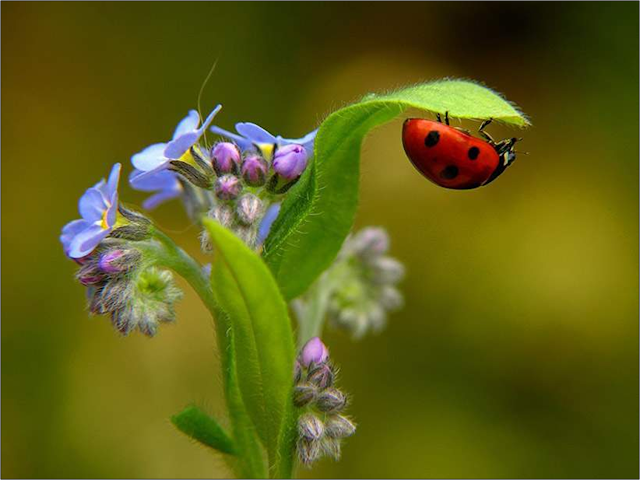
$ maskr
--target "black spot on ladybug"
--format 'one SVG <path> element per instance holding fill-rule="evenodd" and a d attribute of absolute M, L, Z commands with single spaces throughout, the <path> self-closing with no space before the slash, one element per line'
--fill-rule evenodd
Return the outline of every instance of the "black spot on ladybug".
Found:
<path fill-rule="evenodd" d="M 476 160 L 480 152 L 479 148 L 475 146 L 472 146 L 468 151 L 468 156 L 470 160 Z"/>
<path fill-rule="evenodd" d="M 440 177 L 444 179 L 449 180 L 453 179 L 457 176 L 459 172 L 458 168 L 454 165 L 448 165 L 447 167 L 443 169 L 440 173 Z"/>
<path fill-rule="evenodd" d="M 440 135 L 438 131 L 433 130 L 429 132 L 425 138 L 425 146 L 430 147 L 431 147 L 435 146 L 438 142 L 440 138 Z"/>

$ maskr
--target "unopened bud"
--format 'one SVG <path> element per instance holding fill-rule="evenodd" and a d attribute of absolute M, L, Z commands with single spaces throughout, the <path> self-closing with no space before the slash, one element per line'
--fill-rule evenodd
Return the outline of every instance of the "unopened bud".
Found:
<path fill-rule="evenodd" d="M 305 149 L 302 145 L 290 144 L 277 149 L 273 159 L 273 170 L 284 179 L 291 180 L 298 178 L 306 168 L 308 155 Z"/>
<path fill-rule="evenodd" d="M 97 266 L 94 258 L 87 261 L 78 271 L 76 274 L 76 277 L 81 284 L 85 286 L 94 285 L 101 283 L 106 278 L 104 274 Z"/>
<path fill-rule="evenodd" d="M 115 249 L 106 252 L 100 256 L 98 263 L 99 268 L 104 272 L 110 274 L 117 274 L 128 270 L 134 267 L 141 256 L 140 252 L 134 249 Z"/>
<path fill-rule="evenodd" d="M 327 436 L 336 439 L 346 438 L 354 434 L 356 430 L 355 425 L 347 418 L 341 415 L 331 415 L 326 419 L 325 426 L 325 432 Z"/>
<path fill-rule="evenodd" d="M 371 266 L 373 274 L 373 280 L 379 284 L 391 284 L 396 283 L 404 277 L 405 270 L 403 264 L 390 257 L 382 256 L 375 259 L 371 262 Z"/>
<path fill-rule="evenodd" d="M 321 438 L 324 434 L 324 425 L 322 421 L 312 413 L 308 413 L 299 417 L 298 422 L 298 432 L 301 437 L 311 440 L 317 440 Z"/>
<path fill-rule="evenodd" d="M 308 374 L 307 381 L 316 386 L 321 390 L 329 387 L 333 384 L 334 378 L 334 374 L 332 369 L 330 365 L 326 363 L 323 363 L 318 365 L 314 365 Z"/>
<path fill-rule="evenodd" d="M 268 165 L 265 159 L 259 155 L 251 154 L 245 158 L 242 164 L 241 171 L 242 177 L 248 185 L 257 187 L 265 184 L 268 172 Z"/>
<path fill-rule="evenodd" d="M 341 391 L 334 388 L 328 388 L 321 392 L 318 396 L 316 401 L 316 405 L 320 411 L 327 413 L 336 413 L 342 410 L 346 405 L 346 397 Z"/>
<path fill-rule="evenodd" d="M 320 442 L 320 448 L 322 453 L 332 458 L 336 461 L 340 459 L 341 453 L 341 449 L 340 440 L 334 438 L 328 437 L 324 437 Z"/>
<path fill-rule="evenodd" d="M 264 208 L 263 207 L 263 203 L 256 195 L 250 194 L 244 194 L 238 201 L 236 208 L 236 210 L 239 220 L 246 225 L 251 225 L 257 221 L 262 216 Z"/>
<path fill-rule="evenodd" d="M 294 370 L 294 383 L 299 383 L 302 378 L 302 367 L 299 361 L 295 359 Z"/>
<path fill-rule="evenodd" d="M 297 449 L 298 457 L 301 463 L 306 466 L 310 465 L 320 457 L 321 453 L 320 442 L 315 440 L 311 440 L 304 438 L 299 438 L 296 445 Z"/>
<path fill-rule="evenodd" d="M 307 405 L 313 401 L 316 397 L 317 392 L 316 388 L 313 384 L 307 383 L 302 383 L 294 386 L 293 399 L 294 405 L 297 407 L 303 407 Z"/>
<path fill-rule="evenodd" d="M 215 188 L 214 188 L 216 197 L 222 200 L 233 200 L 238 197 L 238 196 L 242 190 L 242 185 L 238 178 L 233 175 L 226 174 L 219 178 L 218 179 L 215 184 Z"/>
<path fill-rule="evenodd" d="M 234 144 L 229 142 L 220 142 L 213 147 L 211 154 L 213 167 L 218 176 L 228 173 L 236 173 L 239 166 L 240 165 L 241 155 L 239 148 Z"/>
<path fill-rule="evenodd" d="M 390 242 L 388 234 L 383 228 L 375 227 L 368 227 L 357 233 L 351 242 L 357 254 L 367 257 L 373 257 L 382 255 L 388 251 Z"/>
<path fill-rule="evenodd" d="M 386 286 L 381 289 L 379 297 L 380 304 L 387 310 L 396 310 L 402 306 L 404 302 L 402 295 L 396 288 L 390 286 Z"/>
<path fill-rule="evenodd" d="M 209 211 L 208 216 L 227 228 L 231 227 L 234 222 L 234 215 L 233 208 L 228 205 L 224 204 L 217 205 Z"/>
<path fill-rule="evenodd" d="M 319 337 L 312 337 L 303 347 L 299 359 L 303 366 L 308 367 L 314 364 L 320 364 L 326 362 L 329 356 L 328 350 Z"/>

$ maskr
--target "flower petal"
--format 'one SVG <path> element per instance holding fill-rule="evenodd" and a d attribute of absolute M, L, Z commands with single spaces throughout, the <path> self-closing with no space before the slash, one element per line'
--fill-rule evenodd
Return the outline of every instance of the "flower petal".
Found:
<path fill-rule="evenodd" d="M 219 104 L 212 110 L 212 111 L 205 120 L 201 126 L 198 130 L 198 136 L 201 137 L 212 122 L 217 113 L 219 112 L 223 105 Z"/>
<path fill-rule="evenodd" d="M 317 129 L 298 139 L 289 139 L 283 138 L 279 136 L 277 140 L 283 142 L 283 144 L 299 144 L 305 147 L 310 157 L 313 151 L 314 144 L 316 135 L 317 135 L 318 129 Z"/>
<path fill-rule="evenodd" d="M 197 129 L 195 130 L 181 135 L 168 143 L 166 145 L 163 156 L 169 159 L 180 159 L 184 153 L 200 139 Z"/>
<path fill-rule="evenodd" d="M 247 122 L 236 123 L 236 131 L 246 138 L 254 143 L 270 143 L 274 144 L 277 140 L 276 137 L 271 134 L 263 128 L 253 123 Z"/>
<path fill-rule="evenodd" d="M 258 233 L 257 244 L 259 245 L 263 243 L 266 239 L 270 231 L 272 225 L 278 216 L 280 209 L 281 205 L 278 203 L 270 206 L 263 218 L 260 224 Z"/>
<path fill-rule="evenodd" d="M 179 188 L 179 183 L 175 173 L 168 170 L 163 170 L 156 172 L 147 174 L 139 170 L 134 170 L 131 174 L 129 180 L 130 184 L 134 189 L 147 192 L 172 188 Z"/>
<path fill-rule="evenodd" d="M 113 195 L 111 199 L 111 203 L 107 210 L 106 218 L 107 224 L 110 228 L 114 226 L 116 222 L 118 207 L 118 192 L 116 191 Z"/>
<path fill-rule="evenodd" d="M 80 258 L 85 256 L 92 252 L 101 241 L 110 233 L 110 229 L 103 230 L 100 225 L 94 224 L 89 226 L 74 237 L 70 244 L 68 255 L 72 258 Z"/>
<path fill-rule="evenodd" d="M 63 228 L 60 237 L 59 237 L 64 249 L 65 253 L 68 253 L 69 247 L 71 242 L 78 233 L 87 228 L 89 224 L 84 220 L 75 220 L 66 224 Z"/>
<path fill-rule="evenodd" d="M 96 188 L 92 187 L 87 190 L 79 200 L 79 211 L 83 219 L 90 223 L 101 220 L 104 211 L 106 210 L 107 206 L 106 200 L 102 192 Z"/>
<path fill-rule="evenodd" d="M 131 157 L 131 162 L 136 169 L 144 171 L 149 171 L 155 169 L 168 162 L 164 155 L 164 151 L 167 145 L 166 143 L 158 143 L 148 147 Z"/>
<path fill-rule="evenodd" d="M 254 146 L 252 142 L 236 134 L 230 132 L 221 128 L 216 126 L 211 126 L 210 131 L 214 133 L 228 138 L 234 141 L 242 150 L 246 150 L 254 148 Z"/>
<path fill-rule="evenodd" d="M 118 186 L 121 170 L 121 163 L 116 163 L 112 168 L 106 186 L 106 193 L 105 197 L 109 198 L 113 196 L 114 192 L 117 192 Z"/>
<path fill-rule="evenodd" d="M 177 139 L 180 136 L 192 131 L 196 130 L 200 121 L 199 113 L 195 110 L 190 110 L 188 114 L 185 118 L 181 120 L 174 131 L 173 140 Z"/>
<path fill-rule="evenodd" d="M 154 209 L 159 205 L 180 195 L 180 191 L 172 190 L 163 190 L 146 199 L 142 205 L 144 209 L 150 210 Z"/>

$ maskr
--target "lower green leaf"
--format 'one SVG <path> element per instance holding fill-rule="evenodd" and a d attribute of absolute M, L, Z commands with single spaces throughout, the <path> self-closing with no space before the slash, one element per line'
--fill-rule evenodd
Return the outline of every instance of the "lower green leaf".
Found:
<path fill-rule="evenodd" d="M 171 417 L 172 423 L 183 433 L 206 446 L 219 451 L 223 453 L 232 455 L 236 453 L 233 440 L 228 435 L 225 431 L 217 422 L 217 421 L 195 406 L 189 406 L 179 413 Z"/>

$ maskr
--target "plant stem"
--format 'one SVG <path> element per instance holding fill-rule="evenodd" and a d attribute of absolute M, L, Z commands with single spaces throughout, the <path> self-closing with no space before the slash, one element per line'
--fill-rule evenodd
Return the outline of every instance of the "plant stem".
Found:
<path fill-rule="evenodd" d="M 329 280 L 328 275 L 322 275 L 305 296 L 305 301 L 299 300 L 293 305 L 298 317 L 299 322 L 298 337 L 298 345 L 300 349 L 310 339 L 317 336 L 321 336 L 328 306 L 328 301 L 332 291 Z"/>

